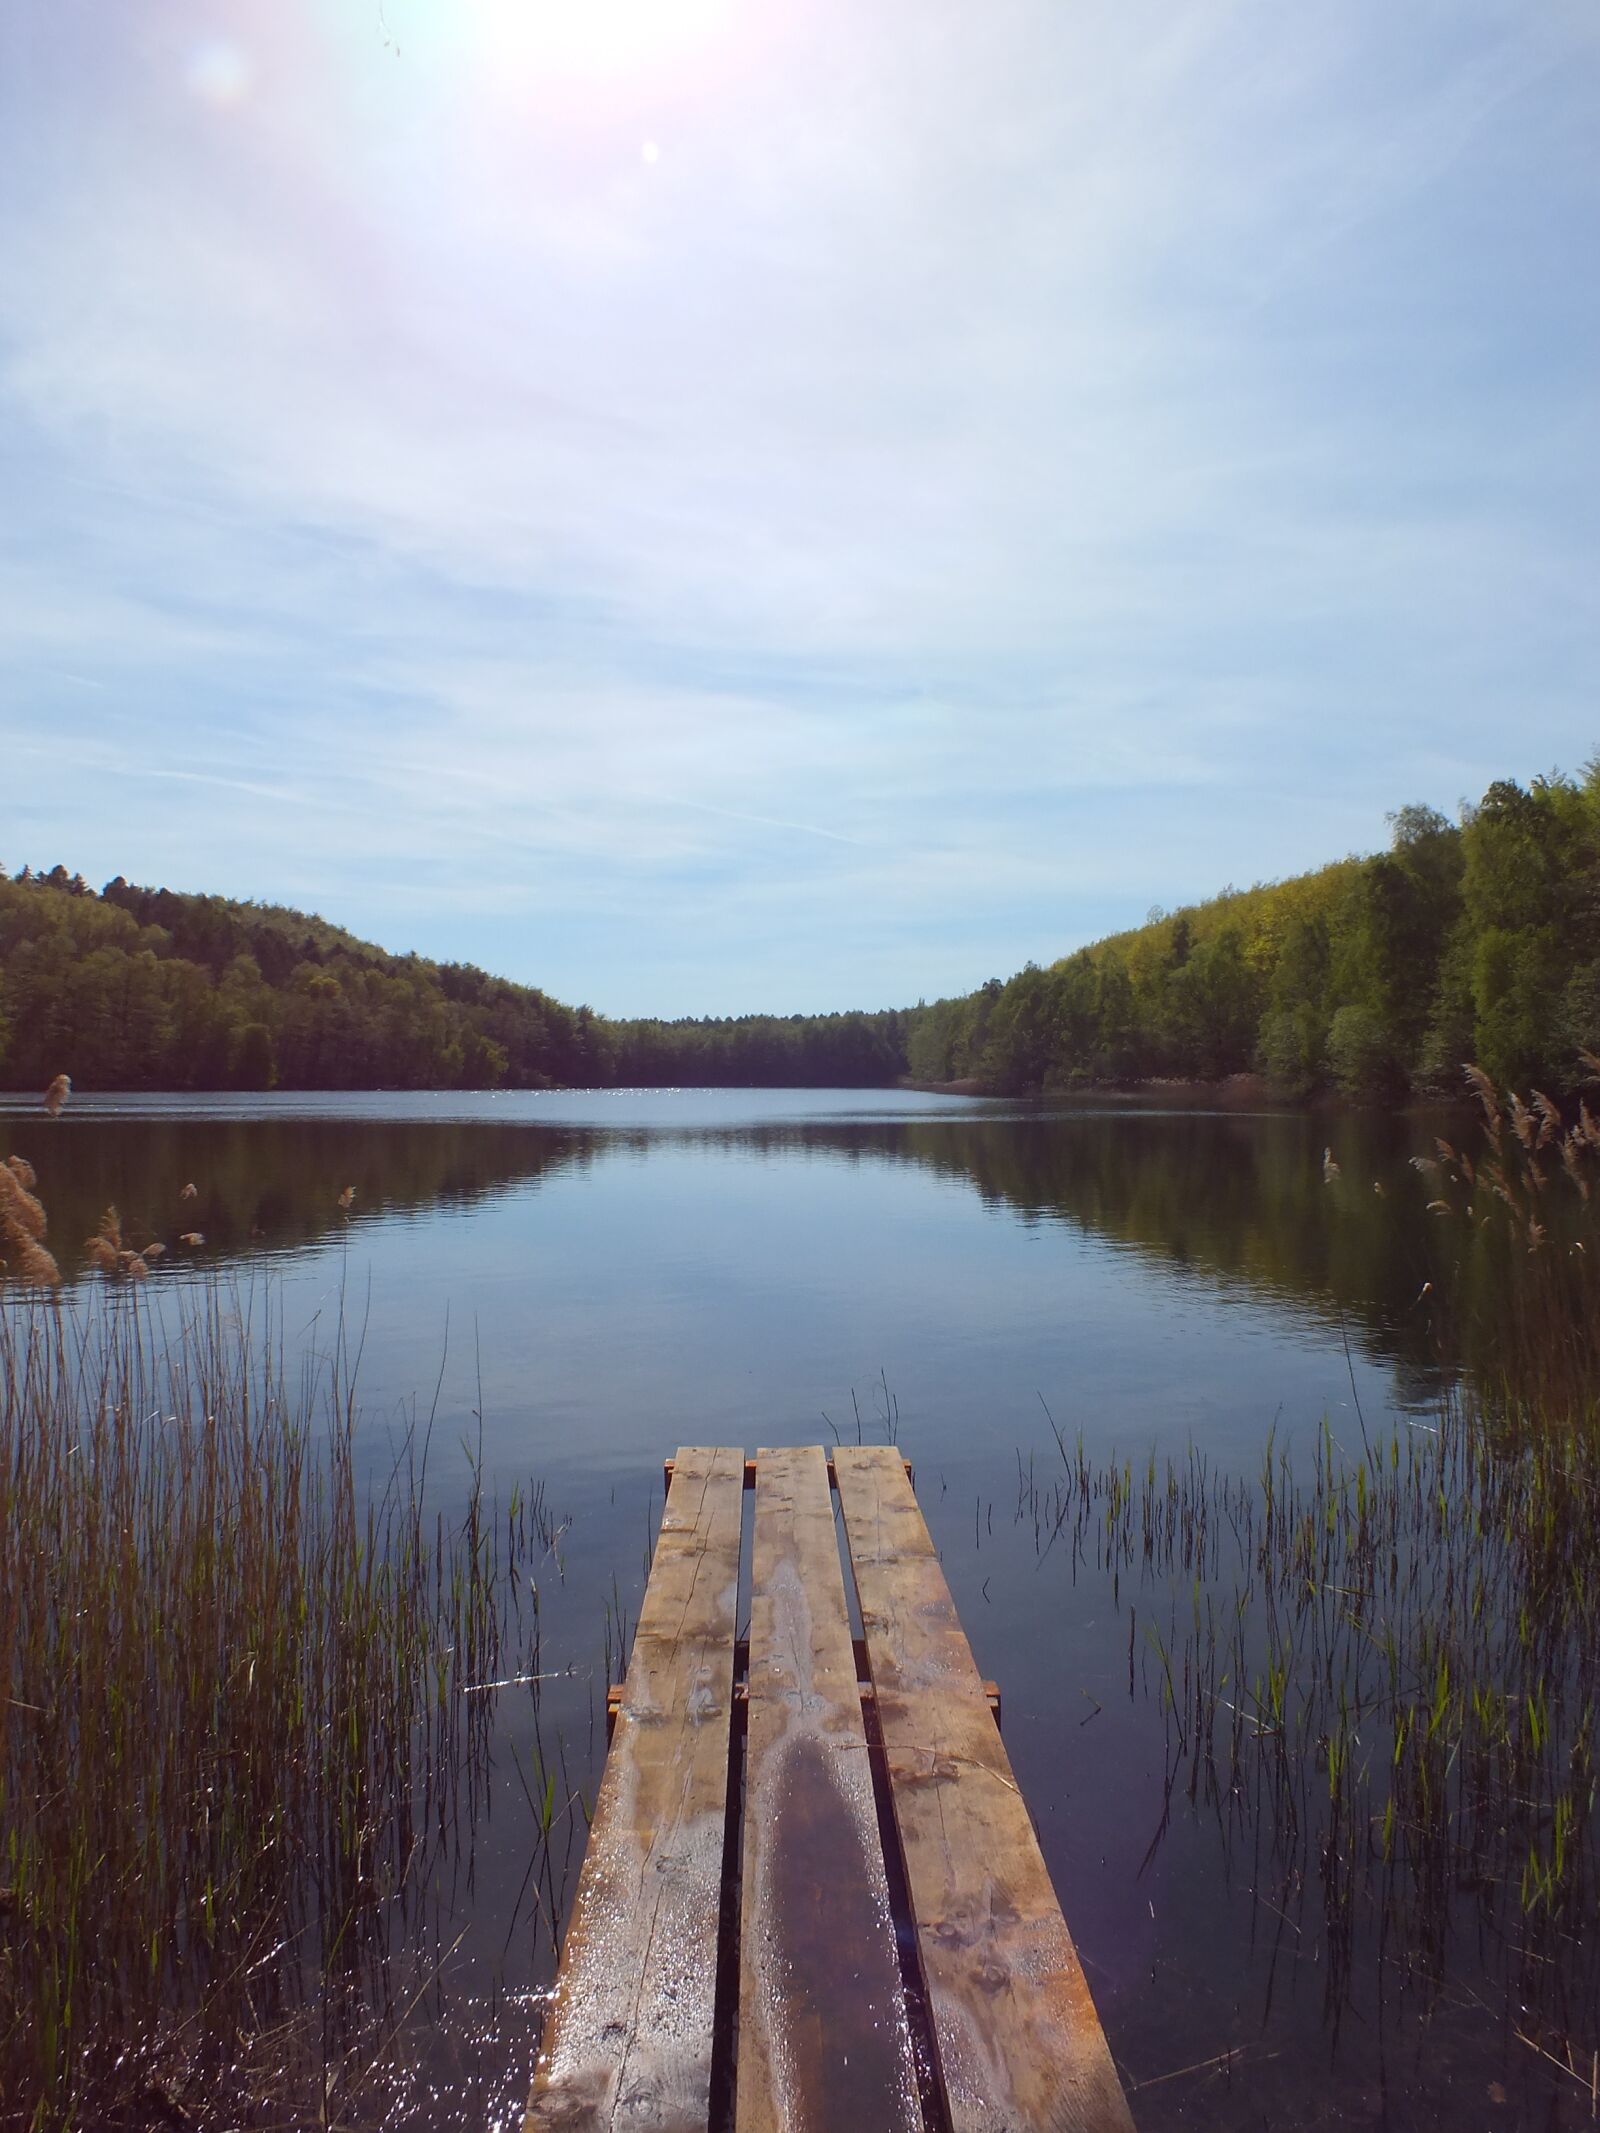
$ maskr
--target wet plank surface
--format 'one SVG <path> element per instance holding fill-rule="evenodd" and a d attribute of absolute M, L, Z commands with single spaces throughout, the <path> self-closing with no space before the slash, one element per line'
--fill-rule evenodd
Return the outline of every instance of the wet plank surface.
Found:
<path fill-rule="evenodd" d="M 820 1447 L 759 1451 L 757 1462 L 750 1638 L 736 2110 L 736 2133 L 834 2133 L 853 2127 L 877 2133 L 919 2133 L 922 2125 L 825 1458 Z"/>
<path fill-rule="evenodd" d="M 744 1463 L 741 1450 L 686 1448 L 679 1451 L 596 1808 L 555 1994 L 547 2017 L 526 2122 L 528 2133 L 594 2133 L 620 2127 L 703 2133 L 708 2123 L 718 1923 L 726 1810 Z"/>
<path fill-rule="evenodd" d="M 1132 2133 L 1132 2121 L 1081 1969 L 966 1639 L 898 1452 L 882 1447 L 838 1447 L 834 1456 L 897 1825 L 953 2133 Z"/>

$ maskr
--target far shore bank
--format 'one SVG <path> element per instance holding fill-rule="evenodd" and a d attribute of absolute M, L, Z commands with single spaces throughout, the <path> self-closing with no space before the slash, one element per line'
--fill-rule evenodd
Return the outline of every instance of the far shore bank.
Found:
<path fill-rule="evenodd" d="M 1019 1092 L 1032 1100 L 1068 1100 L 1086 1105 L 1250 1111 L 1296 1111 L 1312 1108 L 1337 1107 L 1337 1098 L 1322 1097 L 1307 1105 L 1274 1091 L 1263 1076 L 1242 1072 L 1215 1080 L 1156 1078 L 1124 1083 L 1097 1082 Z M 915 1092 L 964 1097 L 1004 1098 L 1008 1092 L 997 1090 L 978 1077 L 970 1076 L 943 1082 L 902 1077 L 897 1086 Z"/>
<path fill-rule="evenodd" d="M 101 1116 L 117 1100 L 224 1098 L 240 1106 L 260 1101 L 269 1112 L 275 1100 L 393 1096 L 401 1098 L 542 1095 L 700 1092 L 821 1094 L 853 1090 L 913 1092 L 965 1099 L 1084 1108 L 1178 1110 L 1217 1113 L 1335 1116 L 1352 1113 L 1436 1116 L 1472 1110 L 1468 1098 L 1434 1094 L 1385 1103 L 1361 1103 L 1325 1087 L 1303 1098 L 1287 1095 L 1258 1073 L 1239 1073 L 1215 1079 L 1159 1077 L 1121 1082 L 1088 1081 L 1006 1090 L 976 1075 L 941 1081 L 901 1075 L 892 1082 L 832 1083 L 701 1082 L 685 1084 L 549 1082 L 526 1086 L 426 1087 L 377 1082 L 354 1088 L 277 1083 L 269 1091 L 217 1086 L 201 1089 L 76 1087 L 65 1109 L 67 1116 L 97 1107 Z M 45 1109 L 38 1089 L 0 1082 L 0 1111 L 10 1118 Z"/>
<path fill-rule="evenodd" d="M 1377 1108 L 1401 1115 L 1452 1112 L 1468 1108 L 1463 1098 L 1416 1098 L 1399 1105 L 1360 1106 L 1332 1090 L 1321 1090 L 1301 1100 L 1274 1089 L 1267 1077 L 1253 1073 L 1239 1073 L 1217 1079 L 1154 1078 L 1127 1082 L 1091 1082 L 1023 1091 L 1000 1091 L 975 1075 L 943 1082 L 902 1077 L 896 1085 L 908 1091 L 959 1097 L 1017 1101 L 1066 1103 L 1087 1108 L 1149 1108 L 1155 1110 L 1188 1109 L 1211 1112 L 1306 1114 L 1336 1114 Z"/>
<path fill-rule="evenodd" d="M 903 1075 L 894 1085 L 905 1091 L 963 1097 L 992 1096 L 996 1093 L 985 1086 L 978 1077 L 968 1077 L 947 1081 L 923 1080 Z"/>

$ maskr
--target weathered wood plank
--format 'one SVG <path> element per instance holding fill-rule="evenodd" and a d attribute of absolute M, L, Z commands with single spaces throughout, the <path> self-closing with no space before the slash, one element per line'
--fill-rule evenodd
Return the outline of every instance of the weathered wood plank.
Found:
<path fill-rule="evenodd" d="M 595 2133 L 619 2127 L 656 2129 L 656 2133 L 704 2133 L 708 2123 L 718 1925 L 726 1805 L 743 1484 L 741 1452 L 687 1447 L 678 1454 L 594 1817 L 553 2003 L 546 2020 L 527 2118 L 527 2133 Z"/>
<path fill-rule="evenodd" d="M 870 1680 L 863 1677 L 866 1666 L 865 1644 L 863 1640 L 855 1640 L 858 1648 L 857 1661 L 857 1688 L 864 1705 L 874 1702 L 876 1692 Z M 983 1683 L 984 1695 L 997 1725 L 1003 1724 L 1003 1701 L 998 1681 L 986 1678 Z M 609 1743 L 625 1689 L 622 1683 L 613 1683 L 607 1692 L 607 1738 Z M 735 1678 L 734 1699 L 736 1708 L 747 1700 L 748 1688 L 746 1682 Z M 740 1643 L 735 1646 L 735 1669 L 748 1662 L 748 1645 Z"/>
<path fill-rule="evenodd" d="M 953 2133 L 1132 2133 L 1132 2123 L 1080 1965 L 950 1594 L 898 1454 L 880 1447 L 838 1447 L 834 1462 L 863 1622 L 889 1781 Z"/>
<path fill-rule="evenodd" d="M 744 1487 L 748 1492 L 756 1487 L 757 1462 L 754 1457 L 744 1460 Z M 675 1462 L 670 1456 L 663 1461 L 663 1490 L 670 1490 Z M 825 1455 L 828 1459 L 827 1469 L 830 1488 L 837 1487 L 830 1455 Z M 911 1461 L 905 1460 L 905 1466 L 908 1477 L 913 1473 Z"/>
<path fill-rule="evenodd" d="M 820 1446 L 758 1452 L 751 1602 L 736 2106 L 736 2133 L 837 2133 L 856 2127 L 876 2133 L 920 2133 L 922 2123 L 826 1465 Z"/>

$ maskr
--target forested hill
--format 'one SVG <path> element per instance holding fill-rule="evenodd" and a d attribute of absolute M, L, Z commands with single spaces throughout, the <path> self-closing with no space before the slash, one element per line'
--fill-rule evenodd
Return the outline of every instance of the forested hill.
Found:
<path fill-rule="evenodd" d="M 1389 852 L 1212 899 L 960 998 L 872 1014 L 614 1022 L 466 966 L 390 954 L 299 911 L 111 882 L 98 894 L 63 868 L 0 879 L 0 1087 L 41 1090 L 61 1071 L 82 1088 L 383 1088 L 676 1084 L 858 1086 L 971 1078 L 1001 1093 L 1260 1071 L 1287 1097 L 1330 1089 L 1371 1101 L 1460 1088 L 1460 1063 L 1474 1059 L 1501 1083 L 1563 1091 L 1592 1076 L 1581 1054 L 1600 1052 L 1600 758 L 1581 776 L 1497 784 L 1455 824 L 1425 806 L 1399 810 Z"/>
<path fill-rule="evenodd" d="M 892 1082 L 904 1069 L 903 1017 L 849 1014 L 660 1024 L 610 1022 L 474 968 L 387 953 L 322 920 L 287 908 L 135 887 L 118 877 L 98 893 L 59 865 L 46 874 L 0 875 L 0 1087 L 41 1090 L 61 1071 L 83 1089 L 461 1088 L 697 1082 L 859 1086 Z"/>
<path fill-rule="evenodd" d="M 1581 1054 L 1600 1052 L 1600 757 L 1577 780 L 1557 774 L 1525 788 L 1499 781 L 1454 824 L 1428 807 L 1406 806 L 1394 814 L 1391 850 L 1175 912 L 1065 958 L 916 1012 L 907 1044 L 910 1072 L 929 1081 L 973 1075 L 1001 1092 L 1166 1077 L 1210 1079 L 1255 1069 L 1285 1095 L 1303 1097 L 1330 1087 L 1357 1099 L 1380 1101 L 1461 1089 L 1461 1063 L 1474 1060 L 1501 1084 L 1559 1092 L 1596 1077 Z"/>

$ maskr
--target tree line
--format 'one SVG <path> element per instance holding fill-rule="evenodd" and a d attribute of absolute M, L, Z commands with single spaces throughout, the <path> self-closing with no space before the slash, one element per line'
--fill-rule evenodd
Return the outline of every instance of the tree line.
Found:
<path fill-rule="evenodd" d="M 701 1084 L 848 1086 L 891 1083 L 904 1069 L 903 1017 L 850 1014 L 670 1022 L 612 1021 L 467 965 L 390 954 L 323 920 L 288 908 L 133 886 L 119 876 L 97 892 L 61 865 L 0 875 L 0 1087 L 42 1089 L 60 1071 L 81 1087 L 130 1090 L 448 1088 Z"/>
<path fill-rule="evenodd" d="M 934 1082 L 972 1074 L 997 1091 L 1164 1078 L 1209 1079 L 1257 1070 L 1289 1097 L 1330 1090 L 1372 1102 L 1460 1089 L 1462 1061 L 1475 1060 L 1501 1085 L 1566 1090 L 1591 1075 L 1580 1054 L 1600 1050 L 1600 756 L 1578 779 L 1554 773 L 1525 787 L 1501 780 L 1454 823 L 1427 805 L 1398 808 L 1389 851 L 1152 916 L 1145 926 L 916 1013 L 906 1052 L 912 1074 Z"/>
<path fill-rule="evenodd" d="M 11 1087 L 41 1086 L 60 1070 L 81 1086 L 120 1089 L 410 1088 L 520 1086 L 610 1079 L 611 1059 L 600 1018 L 471 968 L 388 954 L 321 920 L 293 910 L 132 886 L 119 876 L 98 893 L 60 867 L 0 881 L 0 1078 Z"/>
<path fill-rule="evenodd" d="M 807 1016 L 614 1021 L 466 965 L 390 954 L 319 918 L 282 907 L 110 882 L 98 892 L 63 867 L 0 876 L 0 1086 L 41 1089 L 60 1071 L 101 1089 L 520 1088 L 567 1085 L 875 1086 L 968 1079 L 1001 1094 L 1261 1072 L 1281 1094 L 1302 1099 L 1326 1089 L 1380 1103 L 1458 1087 L 1461 1062 L 1474 1059 L 1500 1083 L 1565 1090 L 1588 1075 L 1581 1054 L 1600 1050 L 1600 757 L 1580 776 L 1497 783 L 1455 823 L 1425 805 L 1398 810 L 1389 851 L 1193 905 L 970 994 L 901 1010 Z"/>
<path fill-rule="evenodd" d="M 992 1090 L 1018 1092 L 1166 1078 L 1205 1080 L 1258 1071 L 1282 1094 L 1303 1099 L 1324 1090 L 1378 1103 L 1460 1090 L 1462 1062 L 1474 1061 L 1503 1085 L 1562 1091 L 1595 1077 L 1582 1056 L 1600 1051 L 1600 757 L 1581 775 L 1496 783 L 1454 823 L 1426 805 L 1396 811 L 1390 850 L 1169 913 L 1055 962 L 917 1010 L 906 1046 L 910 1074 L 933 1082 L 972 1076 Z"/>

